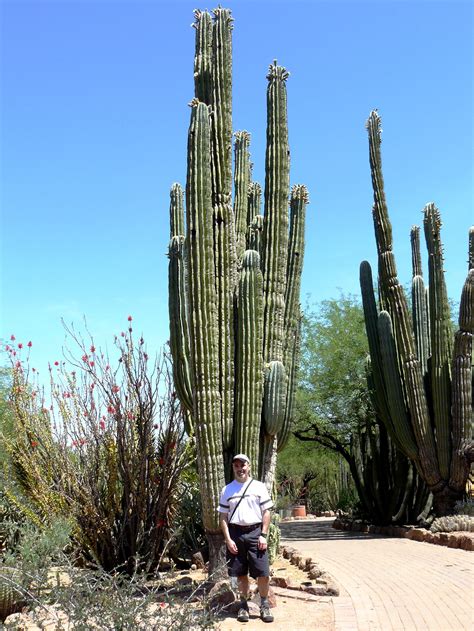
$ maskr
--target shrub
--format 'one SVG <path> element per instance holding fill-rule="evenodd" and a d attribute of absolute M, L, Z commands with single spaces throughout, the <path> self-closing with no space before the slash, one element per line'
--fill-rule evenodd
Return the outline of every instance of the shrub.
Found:
<path fill-rule="evenodd" d="M 10 399 L 15 421 L 15 435 L 5 439 L 15 480 L 35 509 L 31 517 L 39 524 L 61 515 L 69 515 L 73 523 L 73 536 L 86 558 L 107 570 L 119 569 L 133 575 L 139 562 L 147 572 L 156 568 L 173 534 L 173 521 L 183 488 L 180 482 L 182 473 L 194 456 L 192 445 L 185 437 L 183 414 L 172 386 L 169 360 L 165 353 L 153 362 L 148 356 L 143 338 L 134 339 L 130 316 L 128 330 L 115 338 L 115 360 L 96 348 L 89 333 L 87 342 L 72 328 L 65 328 L 77 351 L 65 350 L 65 361 L 57 361 L 49 367 L 51 387 L 48 402 L 43 389 L 39 388 L 28 357 L 24 360 L 10 348 L 13 382 Z M 5 491 L 27 511 L 27 506 L 11 486 Z"/>
<path fill-rule="evenodd" d="M 16 599 L 20 598 L 28 606 L 28 620 L 42 628 L 48 620 L 51 628 L 68 628 L 68 623 L 77 630 L 100 629 L 159 629 L 165 631 L 195 629 L 210 629 L 213 625 L 213 616 L 203 606 L 193 607 L 189 602 L 190 598 L 179 600 L 163 590 L 159 581 L 149 581 L 143 573 L 137 573 L 130 576 L 115 572 L 106 573 L 102 568 L 77 568 L 64 550 L 69 538 L 70 529 L 66 521 L 59 522 L 41 531 L 32 526 L 22 527 L 20 544 L 6 556 L 4 565 L 0 566 L 0 577 L 9 569 L 10 583 L 16 591 Z M 17 621 L 11 621 L 12 627 L 7 620 L 6 628 L 18 628 Z"/>

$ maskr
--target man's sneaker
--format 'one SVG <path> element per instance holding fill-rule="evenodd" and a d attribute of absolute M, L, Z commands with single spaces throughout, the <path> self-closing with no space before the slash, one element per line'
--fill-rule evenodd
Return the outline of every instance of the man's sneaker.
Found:
<path fill-rule="evenodd" d="M 270 611 L 269 607 L 267 606 L 262 606 L 260 609 L 260 616 L 263 622 L 269 622 L 267 623 L 273 622 L 274 618 Z"/>
<path fill-rule="evenodd" d="M 239 609 L 237 616 L 237 621 L 242 622 L 248 622 L 249 620 L 249 612 L 247 608 L 243 607 Z"/>

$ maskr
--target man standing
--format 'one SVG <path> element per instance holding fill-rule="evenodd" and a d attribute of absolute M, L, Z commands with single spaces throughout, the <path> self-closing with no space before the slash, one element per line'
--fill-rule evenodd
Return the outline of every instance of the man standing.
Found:
<path fill-rule="evenodd" d="M 265 622 L 273 622 L 273 616 L 270 611 L 268 599 L 269 583 L 269 563 L 267 549 L 267 539 L 270 522 L 270 513 L 273 503 L 264 484 L 250 477 L 251 462 L 246 454 L 237 454 L 232 461 L 234 480 L 221 491 L 219 510 L 221 514 L 220 525 L 224 535 L 227 547 L 227 560 L 229 577 L 237 577 L 239 590 L 241 597 L 241 605 L 237 617 L 238 622 L 247 622 L 249 618 L 248 602 L 249 592 L 249 583 L 248 574 L 257 580 L 258 589 L 261 600 L 260 617 Z"/>

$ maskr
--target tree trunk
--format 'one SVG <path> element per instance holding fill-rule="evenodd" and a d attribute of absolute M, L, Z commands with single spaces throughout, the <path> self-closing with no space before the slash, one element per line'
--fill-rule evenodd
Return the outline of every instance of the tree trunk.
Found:
<path fill-rule="evenodd" d="M 436 517 L 454 514 L 455 510 L 455 503 L 462 500 L 464 495 L 463 491 L 456 491 L 446 485 L 440 489 L 442 490 L 433 491 L 433 510 Z"/>
<path fill-rule="evenodd" d="M 226 546 L 223 534 L 220 530 L 216 531 L 207 531 L 206 534 L 209 546 L 209 559 L 208 580 L 213 583 L 228 577 L 226 561 Z"/>

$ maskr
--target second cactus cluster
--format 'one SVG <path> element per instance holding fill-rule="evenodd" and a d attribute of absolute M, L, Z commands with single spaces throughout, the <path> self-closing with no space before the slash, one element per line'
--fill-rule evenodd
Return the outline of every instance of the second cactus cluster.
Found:
<path fill-rule="evenodd" d="M 443 515 L 453 511 L 455 502 L 463 498 L 471 464 L 474 459 L 472 393 L 472 350 L 474 327 L 474 252 L 472 227 L 469 236 L 469 257 L 468 272 L 461 296 L 457 333 L 453 334 L 447 291 L 444 276 L 440 213 L 434 204 L 428 203 L 424 209 L 424 230 L 428 255 L 429 287 L 425 288 L 422 273 L 418 228 L 414 227 L 411 234 L 413 274 L 411 315 L 403 287 L 398 279 L 393 247 L 391 226 L 385 199 L 380 150 L 381 138 L 380 116 L 374 110 L 368 118 L 370 161 L 374 198 L 373 215 L 378 255 L 379 309 L 376 304 L 370 265 L 365 261 L 361 264 L 360 279 L 371 359 L 373 387 L 377 411 L 384 422 L 391 439 L 414 464 L 433 495 L 434 514 Z"/>
<path fill-rule="evenodd" d="M 170 218 L 169 278 L 170 342 L 173 360 L 176 391 L 188 414 L 189 430 L 196 436 L 206 531 L 217 530 L 217 505 L 220 487 L 231 477 L 231 455 L 241 452 L 248 454 L 252 462 L 252 472 L 272 487 L 277 451 L 287 440 L 292 414 L 299 351 L 300 319 L 299 297 L 304 245 L 304 224 L 308 193 L 303 185 L 295 185 L 289 192 L 289 156 L 287 114 L 286 70 L 274 62 L 268 71 L 267 106 L 267 136 L 265 170 L 264 211 L 261 215 L 262 187 L 253 181 L 249 152 L 250 135 L 244 130 L 234 134 L 234 174 L 232 178 L 232 19 L 229 9 L 218 8 L 212 13 L 195 11 L 196 44 L 194 68 L 195 96 L 192 102 L 187 154 L 186 205 L 181 185 L 175 183 L 171 190 Z"/>

